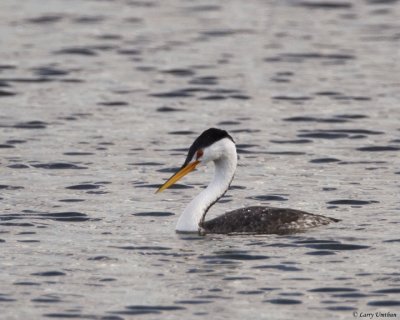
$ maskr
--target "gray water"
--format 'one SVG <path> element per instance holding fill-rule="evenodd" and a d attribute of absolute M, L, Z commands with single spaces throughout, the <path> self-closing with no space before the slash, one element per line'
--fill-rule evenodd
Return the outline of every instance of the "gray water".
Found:
<path fill-rule="evenodd" d="M 400 126 L 400 2 L 388 0 L 340 1 L 164 1 L 2 0 L 0 4 L 0 200 L 0 319 L 76 318 L 85 319 L 357 319 L 372 311 L 373 317 L 400 318 L 399 222 Z M 201 131 L 213 126 L 228 130 L 238 144 L 239 167 L 231 189 L 209 213 L 209 218 L 239 207 L 259 204 L 294 208 L 342 219 L 339 223 L 290 236 L 266 236 L 178 235 L 173 231 L 180 212 L 210 179 L 214 168 L 201 169 L 187 176 L 175 187 L 155 196 L 154 191 L 183 162 L 188 147 Z"/>

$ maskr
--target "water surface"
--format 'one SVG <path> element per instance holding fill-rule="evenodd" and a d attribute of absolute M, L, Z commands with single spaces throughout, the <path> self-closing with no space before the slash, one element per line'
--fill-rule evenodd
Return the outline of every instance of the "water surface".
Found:
<path fill-rule="evenodd" d="M 227 3 L 180 1 L 23 1 L 3 0 L 0 5 L 0 57 L 0 173 L 0 244 L 1 248 L 0 303 L 4 319 L 74 318 L 79 319 L 199 319 L 210 316 L 214 319 L 290 319 L 353 318 L 353 312 L 400 312 L 399 232 L 400 116 L 399 22 L 400 8 L 398 1 L 231 1 Z M 213 126 L 227 129 L 238 144 L 239 168 L 230 191 L 209 213 L 211 217 L 242 206 L 267 205 L 296 208 L 341 219 L 340 223 L 290 236 L 179 236 L 173 231 L 178 216 L 190 199 L 211 179 L 212 168 L 202 169 L 185 178 L 178 186 L 155 196 L 154 191 L 183 161 L 188 147 L 201 131 Z"/>

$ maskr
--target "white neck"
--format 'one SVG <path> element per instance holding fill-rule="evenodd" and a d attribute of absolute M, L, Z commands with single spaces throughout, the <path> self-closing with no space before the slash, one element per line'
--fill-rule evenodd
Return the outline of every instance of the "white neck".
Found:
<path fill-rule="evenodd" d="M 180 217 L 176 226 L 176 232 L 198 232 L 200 223 L 203 221 L 208 210 L 227 190 L 233 178 L 237 164 L 237 157 L 235 144 L 229 139 L 223 139 L 211 146 L 214 149 L 211 151 L 219 156 L 211 160 L 215 163 L 215 170 L 213 179 L 209 185 L 198 195 L 193 199 L 185 209 L 183 213 Z"/>

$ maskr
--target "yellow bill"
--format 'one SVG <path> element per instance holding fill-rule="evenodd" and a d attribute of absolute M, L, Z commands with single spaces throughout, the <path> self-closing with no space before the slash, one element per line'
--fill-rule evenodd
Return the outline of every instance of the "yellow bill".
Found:
<path fill-rule="evenodd" d="M 161 192 L 171 186 L 183 177 L 195 169 L 196 167 L 200 162 L 201 161 L 195 161 L 183 167 L 165 182 L 156 192 L 157 193 Z"/>

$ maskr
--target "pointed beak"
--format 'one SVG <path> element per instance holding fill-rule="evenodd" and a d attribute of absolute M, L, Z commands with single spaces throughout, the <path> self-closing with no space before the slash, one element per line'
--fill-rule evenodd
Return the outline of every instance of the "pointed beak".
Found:
<path fill-rule="evenodd" d="M 200 161 L 197 160 L 183 167 L 166 181 L 156 192 L 157 193 L 161 192 L 171 186 L 183 177 L 189 173 L 193 171 L 200 162 Z"/>

